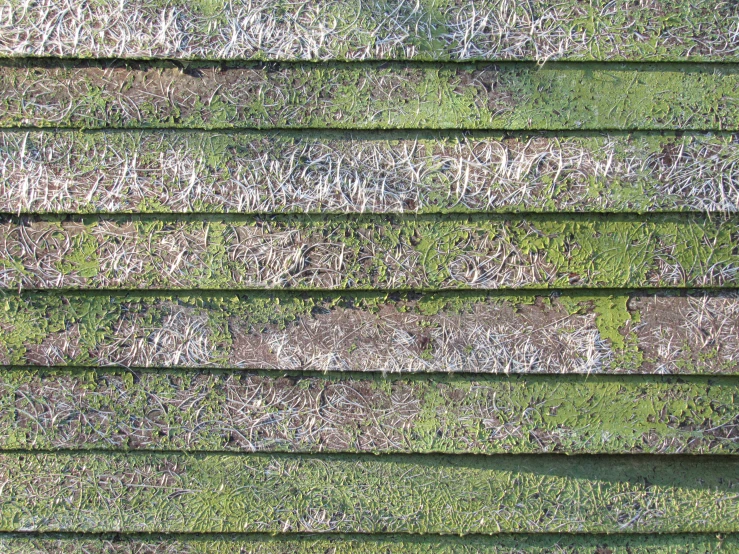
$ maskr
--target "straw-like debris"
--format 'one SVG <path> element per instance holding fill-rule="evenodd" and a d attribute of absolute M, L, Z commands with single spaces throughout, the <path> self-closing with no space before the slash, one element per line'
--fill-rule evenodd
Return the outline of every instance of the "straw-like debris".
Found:
<path fill-rule="evenodd" d="M 384 295 L 380 294 L 311 296 L 270 294 L 159 296 L 88 296 L 36 294 L 7 297 L 0 315 L 0 364 L 55 366 L 208 367 L 327 371 L 525 373 L 739 373 L 739 300 L 734 292 L 720 294 L 557 294 L 547 296 L 475 295 Z"/>
<path fill-rule="evenodd" d="M 360 218 L 303 216 L 229 218 L 221 216 L 202 218 L 161 217 L 93 217 L 59 221 L 20 217 L 0 222 L 0 287 L 7 289 L 108 288 L 169 289 L 211 288 L 396 289 L 508 289 L 540 287 L 727 287 L 739 284 L 739 219 L 690 214 L 643 217 L 517 216 L 364 216 Z"/>
<path fill-rule="evenodd" d="M 0 211 L 15 213 L 93 212 L 98 213 L 136 212 L 323 213 L 425 213 L 459 211 L 575 211 L 614 212 L 689 211 L 734 212 L 739 211 L 739 136 L 730 134 L 669 136 L 647 134 L 591 136 L 522 135 L 508 138 L 477 135 L 399 135 L 386 137 L 258 133 L 127 132 L 123 133 L 23 132 L 0 132 Z"/>
<path fill-rule="evenodd" d="M 684 66 L 672 64 L 548 64 L 541 69 L 531 64 L 486 65 L 378 63 L 286 64 L 226 64 L 198 63 L 186 68 L 170 62 L 144 63 L 53 61 L 43 60 L 30 65 L 10 61 L 0 67 L 1 127 L 141 128 L 266 129 L 401 129 L 596 130 L 739 131 L 739 68 L 732 64 Z"/>
<path fill-rule="evenodd" d="M 385 452 L 446 453 L 732 453 L 739 452 L 739 419 L 734 408 L 734 397 L 739 391 L 739 379 L 696 377 L 677 382 L 651 377 L 499 377 L 398 379 L 258 374 L 235 372 L 198 373 L 160 370 L 133 373 L 112 371 L 46 371 L 13 369 L 0 372 L 0 425 L 10 431 L 0 438 L 0 449 L 120 449 L 192 451 Z"/>
<path fill-rule="evenodd" d="M 324 2 L 313 0 L 237 0 L 229 2 L 136 0 L 127 2 L 67 0 L 60 2 L 7 0 L 0 10 L 0 56 L 36 56 L 209 59 L 312 60 L 342 59 L 489 60 L 535 60 L 541 62 L 553 59 L 602 60 L 672 60 L 735 61 L 739 54 L 739 12 L 733 1 L 650 0 L 639 2 L 597 0 L 585 3 L 571 0 L 557 2 L 506 0 L 388 2 L 347 0 Z"/>

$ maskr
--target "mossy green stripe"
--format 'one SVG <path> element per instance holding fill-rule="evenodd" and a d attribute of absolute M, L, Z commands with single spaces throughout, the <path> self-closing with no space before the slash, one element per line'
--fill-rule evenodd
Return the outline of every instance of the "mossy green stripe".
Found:
<path fill-rule="evenodd" d="M 7 218 L 0 222 L 0 287 L 7 289 L 86 289 L 90 288 L 175 289 L 293 288 L 310 289 L 476 289 L 665 287 L 735 287 L 739 282 L 739 218 L 686 214 L 648 216 L 510 215 L 502 216 L 474 215 L 328 217 L 324 216 L 243 217 L 213 216 L 94 217 L 45 219 Z"/>
<path fill-rule="evenodd" d="M 732 64 L 711 65 L 689 64 L 547 64 L 542 67 L 531 64 L 469 65 L 392 63 L 388 65 L 375 64 L 192 65 L 185 71 L 169 63 L 125 65 L 70 62 L 27 64 L 9 62 L 0 69 L 0 126 L 31 126 L 103 128 L 109 127 L 242 128 L 434 129 L 516 129 L 559 130 L 563 129 L 688 130 L 739 131 L 739 66 Z"/>
<path fill-rule="evenodd" d="M 88 370 L 11 370 L 0 371 L 0 448 L 42 450 L 67 449 L 218 451 L 490 453 L 739 453 L 739 379 L 722 377 L 557 376 L 432 376 L 396 378 L 330 375 L 318 376 L 215 372 Z"/>
<path fill-rule="evenodd" d="M 4 483 L 0 513 L 0 531 L 255 532 L 393 532 L 458 534 L 512 532 L 736 532 L 739 528 L 736 512 L 739 465 L 733 457 L 690 457 L 610 456 L 586 457 L 540 455 L 532 456 L 374 456 L 240 455 L 29 453 L 0 454 L 0 474 Z"/>
<path fill-rule="evenodd" d="M 688 554 L 739 553 L 739 536 L 733 534 L 603 535 L 547 534 L 504 534 L 492 536 L 469 535 L 462 537 L 449 536 L 333 534 L 329 535 L 269 535 L 265 534 L 233 535 L 224 534 L 214 535 L 179 534 L 157 535 L 125 535 L 115 534 L 91 536 L 87 534 L 0 534 L 0 548 L 7 554 L 69 554 L 82 552 L 103 552 L 111 554 L 230 554 L 237 552 L 252 554 L 380 554 L 394 553 L 403 554 L 532 554 L 596 553 L 625 554 Z"/>
<path fill-rule="evenodd" d="M 359 294 L 215 293 L 189 292 L 177 295 L 154 293 L 21 294 L 7 294 L 0 305 L 0 364 L 53 366 L 207 367 L 335 371 L 516 373 L 736 373 L 739 369 L 739 298 L 736 292 L 678 294 L 572 290 L 524 294 L 388 294 L 376 292 Z"/>
<path fill-rule="evenodd" d="M 739 211 L 739 134 L 612 133 L 516 134 L 510 137 L 480 133 L 355 132 L 349 135 L 333 131 L 236 133 L 159 131 L 95 132 L 44 132 L 0 131 L 0 213 L 226 212 L 231 213 L 325 213 L 410 212 L 427 213 L 480 211 L 503 212 L 566 212 Z"/>
<path fill-rule="evenodd" d="M 737 60 L 736 31 L 739 19 L 736 5 L 730 1 L 655 0 L 636 4 L 627 0 L 581 2 L 566 0 L 554 4 L 542 0 L 499 2 L 491 0 L 456 2 L 449 0 L 421 0 L 417 2 L 359 0 L 312 1 L 296 3 L 285 0 L 235 1 L 134 0 L 123 4 L 110 0 L 83 1 L 75 0 L 62 5 L 47 0 L 30 4 L 17 0 L 7 1 L 1 27 L 0 56 L 143 57 L 233 59 L 394 59 L 403 58 L 433 60 L 498 59 L 666 59 Z"/>

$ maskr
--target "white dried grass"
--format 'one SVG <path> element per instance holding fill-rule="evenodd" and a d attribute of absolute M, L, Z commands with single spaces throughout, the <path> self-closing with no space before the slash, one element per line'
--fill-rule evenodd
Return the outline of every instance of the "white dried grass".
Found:
<path fill-rule="evenodd" d="M 0 225 L 0 289 L 87 287 L 184 288 L 217 283 L 220 288 L 226 283 L 248 288 L 301 287 L 330 289 L 375 286 L 383 288 L 428 287 L 431 282 L 422 253 L 406 239 L 394 244 L 383 239 L 381 225 L 352 228 L 353 240 L 358 246 L 347 245 L 342 224 L 312 224 L 292 227 L 289 223 L 236 224 L 208 223 L 195 225 L 180 221 L 150 226 L 101 219 L 89 225 L 73 223 L 60 225 L 43 222 L 12 222 Z M 469 237 L 465 244 L 448 253 L 440 249 L 436 256 L 444 256 L 439 268 L 440 277 L 433 277 L 440 287 L 503 288 L 552 283 L 560 269 L 537 252 L 525 253 L 500 225 L 498 233 L 475 237 L 477 227 L 463 222 L 455 232 L 466 233 Z M 209 239 L 215 236 L 223 241 L 222 250 L 209 251 Z M 386 268 L 384 277 L 372 277 L 371 272 L 375 266 Z"/>
<path fill-rule="evenodd" d="M 24 357 L 28 363 L 42 365 L 66 365 L 82 353 L 96 365 L 136 367 L 207 367 L 220 366 L 271 369 L 307 369 L 325 371 L 380 371 L 390 373 L 417 372 L 542 373 L 592 373 L 612 370 L 610 363 L 615 354 L 610 344 L 600 337 L 593 312 L 569 315 L 558 307 L 526 308 L 531 311 L 518 312 L 507 302 L 480 305 L 470 313 L 440 313 L 433 316 L 422 316 L 411 311 L 402 313 L 387 305 L 376 314 L 368 311 L 336 308 L 328 313 L 302 317 L 287 326 L 253 325 L 248 317 L 224 319 L 220 313 L 179 305 L 173 302 L 162 301 L 149 308 L 134 302 L 124 304 L 120 319 L 93 343 L 83 343 L 78 326 L 72 322 L 63 330 L 48 333 L 37 345 L 27 345 Z M 12 323 L 4 330 L 13 332 Z"/>
<path fill-rule="evenodd" d="M 656 373 L 670 374 L 681 372 L 685 364 L 699 363 L 710 372 L 725 371 L 739 365 L 739 296 L 733 291 L 714 296 L 691 296 L 684 298 L 676 298 L 655 296 L 646 298 L 640 303 L 641 322 L 633 327 L 640 340 L 656 359 L 650 361 Z"/>
<path fill-rule="evenodd" d="M 333 5 L 314 1 L 236 0 L 216 9 L 206 3 L 120 1 L 83 2 L 79 0 L 49 1 L 8 0 L 0 8 L 0 55 L 13 56 L 152 57 L 226 59 L 262 58 L 271 60 L 380 59 L 443 59 L 460 60 L 483 59 L 532 59 L 541 62 L 552 59 L 614 59 L 691 57 L 716 60 L 736 56 L 739 51 L 739 14 L 730 2 L 697 2 L 677 13 L 691 16 L 682 24 L 670 23 L 665 29 L 660 20 L 666 8 L 659 2 L 646 1 L 628 9 L 617 2 L 578 3 L 565 1 L 554 4 L 511 0 L 453 3 L 432 14 L 422 2 L 399 2 L 382 5 L 371 2 L 343 1 Z M 596 22 L 589 31 L 584 22 Z M 638 20 L 640 24 L 636 36 L 633 29 Z M 644 48 L 653 39 L 656 46 Z M 424 44 L 436 40 L 433 48 Z"/>
<path fill-rule="evenodd" d="M 294 139 L 262 134 L 239 135 L 150 133 L 98 134 L 82 137 L 73 133 L 39 133 L 0 132 L 0 212 L 115 212 L 157 209 L 178 212 L 209 211 L 244 212 L 418 212 L 438 209 L 467 210 L 680 210 L 736 212 L 739 206 L 739 141 L 732 137 L 692 136 L 665 143 L 670 149 L 669 154 L 639 139 L 630 142 L 624 136 L 500 139 L 491 138 L 374 140 L 323 138 Z M 222 140 L 234 146 L 218 155 L 219 163 L 213 163 L 210 142 Z"/>

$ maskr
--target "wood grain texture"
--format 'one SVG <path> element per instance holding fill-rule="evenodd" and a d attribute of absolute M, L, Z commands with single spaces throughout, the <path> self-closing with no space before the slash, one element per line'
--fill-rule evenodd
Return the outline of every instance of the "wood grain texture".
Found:
<path fill-rule="evenodd" d="M 540 67 L 532 63 L 483 64 L 348 63 L 316 64 L 192 64 L 185 68 L 169 62 L 130 64 L 39 60 L 34 66 L 8 60 L 0 69 L 1 127 L 27 126 L 93 128 L 201 128 L 212 129 L 269 128 L 364 129 L 634 130 L 739 131 L 739 66 L 732 64 L 607 64 L 551 63 Z"/>
<path fill-rule="evenodd" d="M 7 0 L 0 21 L 0 56 L 141 57 L 278 60 L 283 59 L 323 60 L 330 59 L 509 60 L 588 59 L 611 60 L 738 60 L 736 36 L 739 14 L 731 1 L 652 0 L 635 4 L 626 0 L 582 2 L 567 0 L 554 4 L 540 0 L 530 2 L 486 0 L 455 2 L 450 0 L 409 2 L 340 0 L 328 3 L 313 0 L 290 2 L 285 0 L 183 1 L 136 0 L 122 4 L 108 0 L 91 3 L 75 0 L 61 4 L 47 1 L 28 4 L 18 0 Z"/>
<path fill-rule="evenodd" d="M 0 310 L 0 363 L 45 366 L 208 367 L 327 371 L 522 373 L 734 373 L 739 372 L 739 303 L 736 292 L 687 294 L 608 292 L 504 294 L 305 294 L 295 295 L 268 293 L 216 294 L 191 291 L 182 295 L 127 293 L 115 295 L 33 294 L 7 295 Z"/>
<path fill-rule="evenodd" d="M 489 133 L 353 132 L 193 132 L 189 131 L 57 132 L 0 131 L 0 213 L 155 213 L 324 213 L 573 212 L 671 212 L 684 211 L 739 212 L 739 135 L 727 133 L 708 134 L 640 133 L 553 133 L 498 135 Z"/>
<path fill-rule="evenodd" d="M 149 532 L 405 532 L 410 533 L 593 532 L 737 532 L 739 525 L 736 516 L 736 497 L 739 484 L 739 467 L 734 458 L 623 456 L 574 457 L 544 455 L 528 456 L 314 456 L 272 455 L 97 453 L 22 453 L 0 454 L 0 477 L 5 484 L 0 512 L 1 531 Z"/>

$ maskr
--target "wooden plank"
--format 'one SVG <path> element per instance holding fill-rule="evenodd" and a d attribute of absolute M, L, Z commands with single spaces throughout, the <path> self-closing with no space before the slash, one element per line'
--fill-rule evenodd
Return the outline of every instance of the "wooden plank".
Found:
<path fill-rule="evenodd" d="M 506 534 L 491 536 L 470 535 L 462 537 L 453 536 L 332 534 L 314 535 L 266 535 L 262 534 L 236 535 L 221 534 L 211 535 L 181 534 L 153 535 L 104 534 L 100 535 L 40 534 L 25 533 L 21 534 L 0 534 L 0 547 L 5 554 L 71 554 L 104 552 L 110 554 L 228 554 L 239 552 L 254 554 L 385 554 L 389 552 L 403 554 L 509 554 L 513 552 L 525 554 L 550 554 L 562 552 L 588 552 L 618 554 L 693 554 L 697 552 L 735 553 L 739 548 L 739 537 L 734 534 L 681 534 L 659 535 L 635 534 L 613 535 L 537 534 Z"/>
<path fill-rule="evenodd" d="M 151 127 L 224 129 L 229 128 L 441 129 L 570 130 L 694 130 L 739 131 L 739 65 L 550 63 L 542 67 L 528 63 L 489 65 L 378 63 L 290 64 L 193 64 L 184 70 L 169 62 L 134 64 L 58 61 L 41 61 L 33 65 L 8 61 L 0 69 L 0 96 L 3 100 L 0 126 L 115 128 Z"/>
<path fill-rule="evenodd" d="M 165 3 L 137 0 L 122 4 L 109 0 L 87 3 L 77 0 L 61 4 L 47 1 L 30 4 L 17 0 L 10 0 L 5 4 L 0 25 L 0 56 L 17 56 L 213 58 L 222 59 L 422 59 L 426 60 L 509 59 L 653 59 L 672 60 L 693 59 L 723 61 L 738 59 L 736 33 L 739 17 L 735 4 L 729 1 L 654 0 L 637 4 L 626 0 L 582 2 L 564 0 L 554 4 L 542 0 L 502 2 L 478 0 L 459 3 L 449 0 L 420 2 L 339 0 L 332 2 L 275 0 L 218 2 L 172 0 Z"/>
<path fill-rule="evenodd" d="M 518 294 L 347 294 L 201 293 L 191 291 L 185 295 L 147 294 L 7 294 L 0 306 L 0 363 L 49 366 L 210 367 L 334 371 L 526 373 L 736 373 L 739 369 L 739 297 L 736 292 L 690 294 L 609 292 L 598 295 L 591 291 Z"/>
<path fill-rule="evenodd" d="M 480 211 L 503 212 L 590 212 L 739 211 L 739 135 L 726 133 L 682 135 L 650 133 L 497 135 L 484 134 L 358 133 L 347 135 L 336 133 L 210 132 L 190 133 L 144 131 L 86 133 L 0 131 L 0 212 L 15 213 L 225 212 L 230 213 L 430 213 Z"/>
<path fill-rule="evenodd" d="M 653 376 L 502 376 L 394 378 L 359 376 L 162 371 L 26 370 L 0 371 L 0 449 L 60 450 L 155 450 L 203 452 L 234 451 L 438 453 L 641 453 L 739 454 L 739 379 L 723 377 L 683 377 L 679 379 Z"/>
<path fill-rule="evenodd" d="M 732 457 L 653 456 L 474 456 L 278 455 L 95 453 L 16 453 L 0 454 L 0 477 L 5 484 L 0 509 L 0 531 L 148 532 L 405 532 L 409 533 L 592 532 L 736 532 L 739 528 L 736 512 L 739 465 Z"/>
<path fill-rule="evenodd" d="M 306 289 L 477 289 L 663 287 L 735 287 L 739 282 L 739 218 L 689 214 L 640 216 L 558 215 L 462 215 L 329 217 L 325 216 L 242 217 L 230 216 L 144 216 L 56 218 L 0 218 L 0 287 L 7 289 L 189 289 L 194 288 L 227 289 L 297 288 Z"/>

